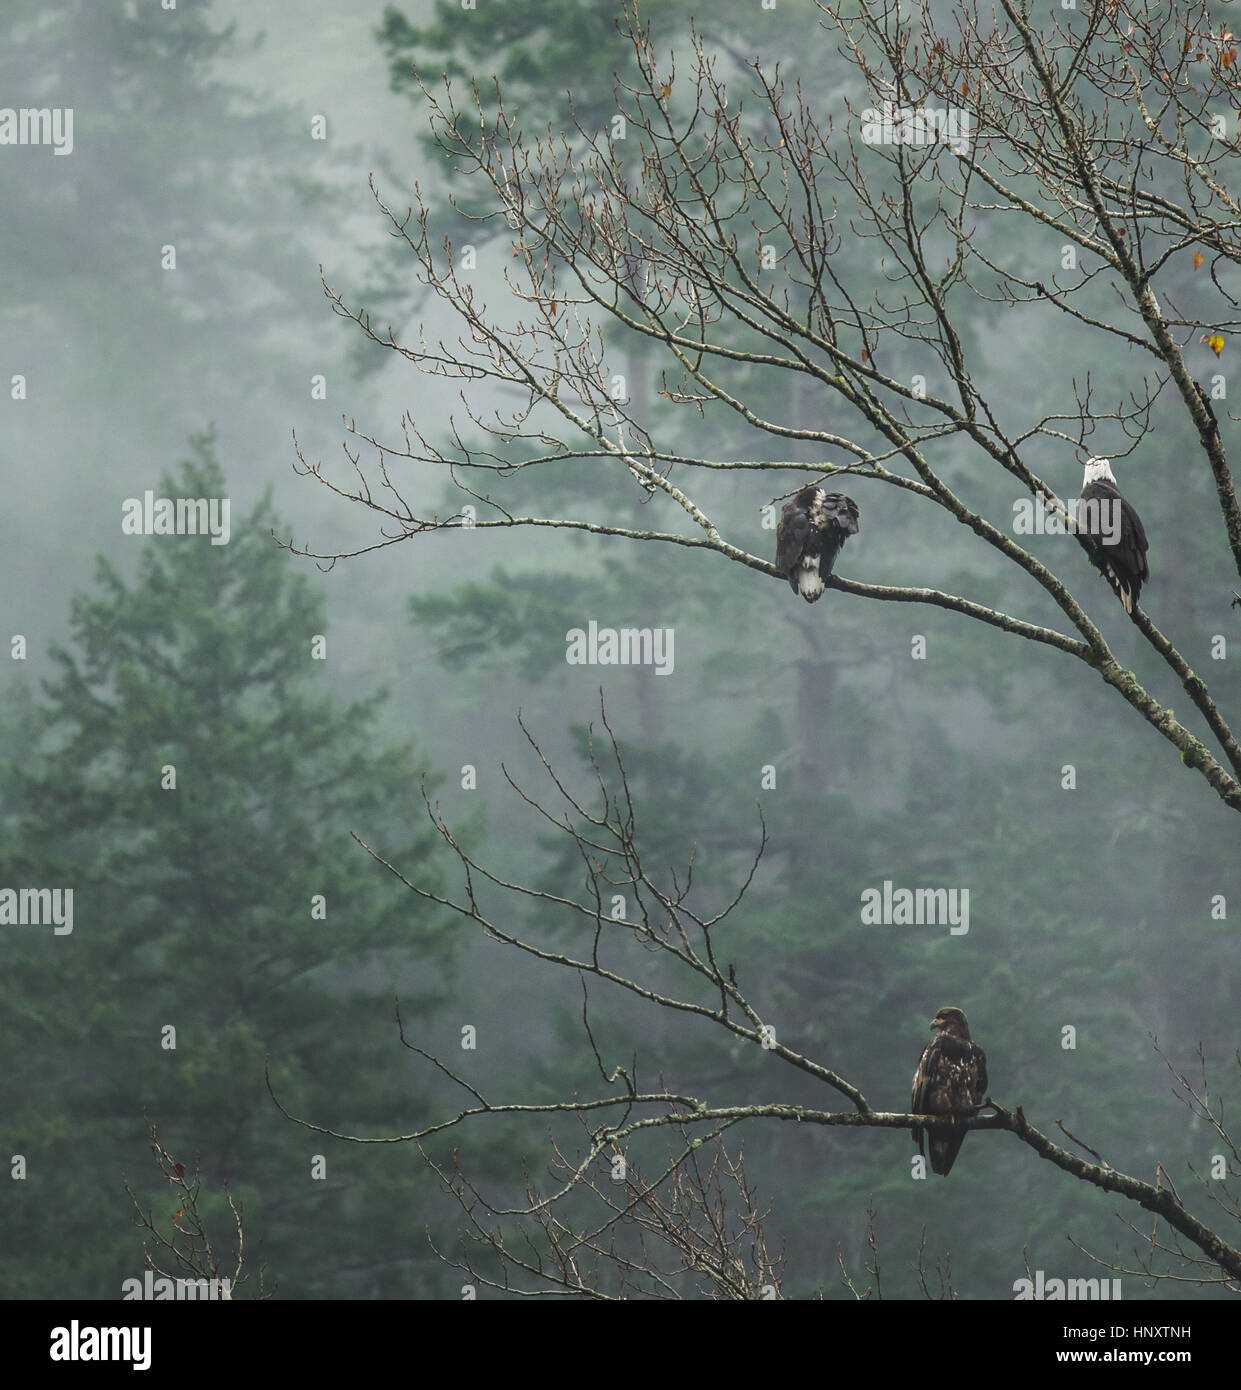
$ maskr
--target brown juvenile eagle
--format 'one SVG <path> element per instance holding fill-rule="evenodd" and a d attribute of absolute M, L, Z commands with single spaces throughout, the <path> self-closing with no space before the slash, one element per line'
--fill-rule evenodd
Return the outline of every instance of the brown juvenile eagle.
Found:
<path fill-rule="evenodd" d="M 777 527 L 777 547 L 776 568 L 789 582 L 791 589 L 812 604 L 822 595 L 840 550 L 848 536 L 858 532 L 859 508 L 854 500 L 841 494 L 829 493 L 814 485 L 808 485 L 786 504 Z"/>
<path fill-rule="evenodd" d="M 965 1014 L 957 1007 L 943 1007 L 937 1013 L 931 1026 L 939 1031 L 924 1049 L 913 1078 L 911 1114 L 971 1117 L 978 1112 L 986 1096 L 988 1082 L 985 1053 L 971 1039 Z M 943 1176 L 948 1175 L 964 1140 L 965 1131 L 928 1130 L 915 1124 L 911 1132 L 921 1154 L 925 1152 L 923 1138 L 925 1133 L 932 1171 Z"/>

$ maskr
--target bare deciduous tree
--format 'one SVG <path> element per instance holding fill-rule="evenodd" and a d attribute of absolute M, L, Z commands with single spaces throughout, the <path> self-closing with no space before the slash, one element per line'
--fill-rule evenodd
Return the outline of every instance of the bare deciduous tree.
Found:
<path fill-rule="evenodd" d="M 1154 413 L 1180 409 L 1214 478 L 1220 540 L 1241 575 L 1241 515 L 1211 394 L 1194 380 L 1187 354 L 1205 341 L 1214 352 L 1237 327 L 1240 204 L 1227 187 L 1236 145 L 1218 121 L 1236 99 L 1236 50 L 1203 1 L 1175 8 L 1144 0 L 1034 17 L 1027 3 L 954 6 L 949 29 L 937 24 L 934 5 L 884 0 L 859 7 L 821 0 L 822 18 L 875 107 L 826 113 L 757 58 L 744 64 L 755 110 L 733 99 L 722 72 L 736 58 L 716 56 L 696 33 L 686 61 L 662 55 L 635 8 L 624 15 L 640 76 L 618 88 L 615 125 L 532 137 L 495 93 L 424 90 L 438 139 L 463 175 L 481 181 L 512 246 L 506 275 L 515 317 L 485 305 L 451 244 L 433 246 L 426 202 L 402 215 L 374 196 L 415 259 L 420 279 L 461 323 L 457 338 L 403 343 L 328 287 L 333 310 L 431 377 L 461 382 L 464 415 L 438 443 L 407 414 L 396 445 L 349 424 L 345 478 L 298 455 L 308 473 L 380 519 L 377 548 L 455 527 L 568 529 L 711 552 L 767 576 L 777 571 L 713 521 L 693 481 L 713 472 L 805 473 L 806 461 L 762 456 L 774 441 L 822 454 L 818 476 L 892 488 L 960 523 L 962 541 L 1010 564 L 1062 615 L 1057 627 L 939 588 L 869 584 L 833 575 L 830 587 L 863 600 L 934 605 L 1076 658 L 1119 694 L 1233 810 L 1241 811 L 1241 746 L 1224 711 L 1174 642 L 1137 606 L 1132 615 L 1151 667 L 1144 679 L 1121 664 L 1090 609 L 1113 601 L 1096 587 L 1089 606 L 1072 591 L 1085 568 L 1056 573 L 969 498 L 976 485 L 999 478 L 1072 530 L 1065 501 L 1035 466 L 1059 467 L 1070 451 L 1128 453 L 1148 438 Z M 632 478 L 635 499 L 662 509 L 663 528 L 611 516 L 525 514 L 507 490 L 519 475 L 566 461 Z M 644 345 L 664 358 L 663 403 L 732 417 L 753 458 L 670 451 L 644 395 L 616 389 L 612 344 Z M 1055 314 L 1062 399 L 1048 412 L 1012 390 L 1012 377 L 962 327 L 983 300 L 995 306 L 1008 339 Z M 413 463 L 434 465 L 455 487 L 460 506 L 443 516 L 410 503 Z M 1122 400 L 1105 409 L 1092 371 L 1119 347 L 1130 355 Z M 1171 672 L 1202 720 L 1196 734 L 1150 688 Z M 799 385 L 812 391 L 831 427 L 802 424 Z M 488 410 L 478 398 L 484 388 L 513 402 Z M 1032 237 L 1054 270 L 1032 270 Z M 298 551 L 331 563 L 342 554 L 306 547 Z"/>
<path fill-rule="evenodd" d="M 161 1142 L 155 1125 L 147 1118 L 146 1123 L 152 1154 L 158 1171 L 172 1190 L 168 1200 L 177 1204 L 177 1209 L 161 1219 L 150 1206 L 144 1206 L 126 1179 L 124 1185 L 134 1210 L 133 1224 L 149 1233 L 142 1244 L 145 1263 L 153 1274 L 174 1284 L 216 1284 L 221 1299 L 233 1299 L 248 1278 L 243 1206 L 224 1185 L 223 1191 L 231 1216 L 231 1250 L 225 1255 L 211 1234 L 208 1219 L 200 1209 L 202 1186 L 197 1157 L 192 1177 L 188 1174 L 186 1165 L 173 1157 Z M 256 1299 L 268 1298 L 272 1291 L 265 1284 L 260 1241 Z"/>
<path fill-rule="evenodd" d="M 571 791 L 527 730 L 522 729 L 553 786 L 551 806 L 508 779 L 521 801 L 581 860 L 583 890 L 574 897 L 502 877 L 464 847 L 431 801 L 425 807 L 437 834 L 458 863 L 458 895 L 441 896 L 364 846 L 420 900 L 448 909 L 492 939 L 554 971 L 574 972 L 582 982 L 583 1056 L 593 1075 L 560 1099 L 539 1103 L 499 1101 L 408 1037 L 397 1011 L 401 1042 L 458 1087 L 464 1103 L 458 1112 L 406 1134 L 368 1137 L 344 1133 L 296 1115 L 271 1091 L 284 1116 L 311 1130 L 357 1144 L 416 1144 L 459 1202 L 467 1220 L 466 1236 L 494 1257 L 491 1269 L 466 1256 L 449 1261 L 469 1278 L 513 1293 L 680 1296 L 680 1279 L 691 1279 L 695 1290 L 726 1298 L 778 1297 L 781 1260 L 767 1250 L 762 1207 L 725 1140 L 742 1123 L 908 1131 L 912 1125 L 1007 1132 L 1060 1171 L 1151 1213 L 1154 1230 L 1139 1234 L 1147 1250 L 1135 1256 L 1146 1277 L 1191 1279 L 1241 1290 L 1241 1251 L 1192 1212 L 1160 1165 L 1154 1184 L 1128 1175 L 1060 1126 L 1078 1155 L 1031 1125 L 1019 1104 L 1010 1110 L 989 1098 L 979 1116 L 946 1118 L 878 1110 L 847 1076 L 784 1043 L 725 956 L 728 920 L 740 909 L 767 841 L 761 828 L 751 868 L 732 897 L 706 911 L 692 869 L 657 871 L 648 863 L 621 750 L 601 709 L 608 765 L 590 742 L 597 804 Z M 763 1100 L 714 1105 L 661 1077 L 654 1087 L 639 1078 L 644 1058 L 617 1064 L 604 1057 L 590 1020 L 590 987 L 619 991 L 644 1006 L 705 1022 L 824 1087 L 843 1107 L 832 1109 Z M 451 1131 L 501 1117 L 572 1119 L 582 1127 L 579 1146 L 551 1139 L 552 1188 L 545 1192 L 529 1176 L 516 1206 L 486 1198 L 475 1181 L 422 1149 Z M 1199 1090 L 1177 1077 L 1187 1105 L 1210 1119 L 1204 1072 Z M 1208 1195 L 1235 1221 L 1238 1209 L 1225 1181 Z M 538 928 L 513 926 L 522 904 L 537 908 Z M 872 1216 L 870 1289 L 880 1293 Z M 617 889 L 633 907 L 618 919 L 610 909 Z M 938 1265 L 941 1294 L 951 1289 L 947 1263 Z M 1237 1153 L 1220 1120 L 1216 1127 L 1234 1160 Z M 667 1140 L 658 1162 L 650 1144 Z M 847 1287 L 863 1295 L 841 1263 Z M 917 1270 L 927 1292 L 921 1253 Z"/>

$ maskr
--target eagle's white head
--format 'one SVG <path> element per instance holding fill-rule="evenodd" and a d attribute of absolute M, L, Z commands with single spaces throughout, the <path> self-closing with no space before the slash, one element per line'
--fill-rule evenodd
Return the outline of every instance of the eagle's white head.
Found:
<path fill-rule="evenodd" d="M 1088 485 L 1101 481 L 1108 481 L 1115 485 L 1116 481 L 1110 467 L 1109 459 L 1102 457 L 1089 457 L 1084 464 L 1084 471 L 1083 484 Z"/>

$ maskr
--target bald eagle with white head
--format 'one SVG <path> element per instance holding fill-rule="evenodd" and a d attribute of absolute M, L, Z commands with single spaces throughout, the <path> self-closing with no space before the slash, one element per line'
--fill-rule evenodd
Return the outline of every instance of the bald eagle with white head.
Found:
<path fill-rule="evenodd" d="M 1093 562 L 1112 587 L 1127 613 L 1132 614 L 1143 584 L 1151 577 L 1147 558 L 1148 542 L 1143 525 L 1135 509 L 1120 492 L 1107 458 L 1091 457 L 1084 463 L 1084 481 L 1077 516 L 1077 533 L 1085 546 Z"/>
<path fill-rule="evenodd" d="M 966 1016 L 960 1008 L 948 1006 L 939 1009 L 931 1026 L 939 1030 L 924 1049 L 913 1078 L 910 1114 L 968 1118 L 976 1114 L 985 1101 L 988 1083 L 985 1053 L 971 1038 Z M 932 1130 L 914 1124 L 911 1131 L 920 1153 L 925 1154 L 924 1137 L 929 1153 L 931 1169 L 944 1177 L 950 1172 L 965 1138 L 965 1131 Z"/>
<path fill-rule="evenodd" d="M 845 540 L 858 532 L 859 508 L 854 500 L 841 494 L 829 493 L 816 485 L 808 485 L 786 504 L 777 527 L 777 546 L 776 569 L 787 579 L 794 594 L 799 593 L 809 603 L 815 602 L 822 594 Z"/>

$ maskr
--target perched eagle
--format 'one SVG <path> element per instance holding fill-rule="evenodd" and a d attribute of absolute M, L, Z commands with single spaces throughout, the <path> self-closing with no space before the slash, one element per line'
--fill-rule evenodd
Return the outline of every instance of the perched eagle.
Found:
<path fill-rule="evenodd" d="M 1140 594 L 1142 584 L 1149 579 L 1148 544 L 1143 524 L 1133 506 L 1121 495 L 1107 459 L 1091 457 L 1084 464 L 1084 479 L 1077 519 L 1077 534 L 1091 538 L 1083 541 L 1093 562 L 1115 591 L 1127 613 L 1131 614 Z"/>
<path fill-rule="evenodd" d="M 911 1105 L 911 1114 L 973 1117 L 984 1102 L 988 1083 L 985 1053 L 971 1039 L 965 1014 L 957 1007 L 944 1007 L 938 1011 L 931 1026 L 939 1031 L 924 1049 L 913 1078 Z M 914 1125 L 912 1134 L 920 1153 L 925 1153 L 923 1138 L 927 1140 L 932 1171 L 943 1176 L 948 1175 L 964 1140 L 965 1131 L 954 1133 Z"/>
<path fill-rule="evenodd" d="M 777 548 L 776 569 L 788 579 L 791 589 L 812 604 L 822 595 L 841 548 L 848 536 L 858 532 L 858 506 L 852 499 L 841 494 L 829 493 L 814 485 L 808 485 L 786 504 L 777 527 Z"/>

